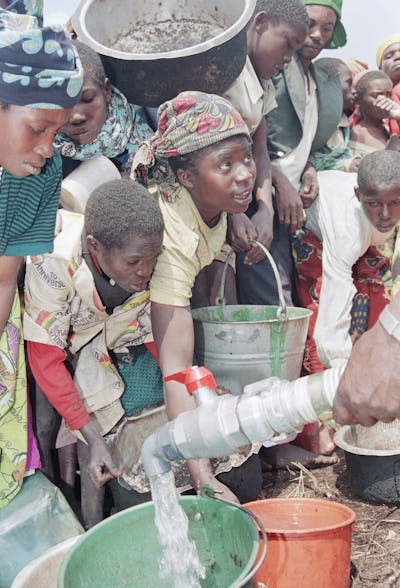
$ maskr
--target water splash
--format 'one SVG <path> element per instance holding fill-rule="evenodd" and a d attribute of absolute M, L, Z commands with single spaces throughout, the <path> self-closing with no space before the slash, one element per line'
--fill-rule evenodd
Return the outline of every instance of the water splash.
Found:
<path fill-rule="evenodd" d="M 200 562 L 195 543 L 189 540 L 188 534 L 189 524 L 188 518 L 179 503 L 179 495 L 176 489 L 173 471 L 161 475 L 153 476 L 149 478 L 155 510 L 155 522 L 158 533 L 158 538 L 163 550 L 159 573 L 161 579 L 168 580 L 173 583 L 174 588 L 201 588 L 200 580 L 205 579 L 206 573 L 205 567 Z"/>

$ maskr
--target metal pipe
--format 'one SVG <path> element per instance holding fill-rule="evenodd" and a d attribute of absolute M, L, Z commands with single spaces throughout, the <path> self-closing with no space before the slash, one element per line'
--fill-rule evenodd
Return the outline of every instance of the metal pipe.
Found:
<path fill-rule="evenodd" d="M 321 417 L 325 419 L 329 418 L 337 386 L 345 367 L 344 365 L 289 382 L 275 378 L 265 379 L 245 387 L 242 396 L 227 394 L 219 396 L 210 387 L 197 388 L 195 396 L 196 401 L 200 403 L 195 409 L 182 413 L 154 433 L 144 442 L 141 454 L 143 466 L 148 476 L 162 474 L 169 470 L 169 461 L 218 457 L 226 456 L 251 443 L 268 441 L 270 445 L 289 441 L 308 423 L 314 422 Z M 206 391 L 202 401 L 202 389 Z"/>

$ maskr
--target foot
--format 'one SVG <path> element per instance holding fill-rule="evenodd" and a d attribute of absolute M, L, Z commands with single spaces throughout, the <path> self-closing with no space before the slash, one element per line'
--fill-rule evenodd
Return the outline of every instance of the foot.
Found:
<path fill-rule="evenodd" d="M 262 449 L 262 457 L 263 465 L 267 470 L 280 469 L 284 469 L 288 466 L 295 466 L 296 461 L 309 469 L 314 468 L 325 467 L 337 463 L 340 459 L 335 455 L 325 455 L 313 453 L 295 445 L 287 444 Z"/>

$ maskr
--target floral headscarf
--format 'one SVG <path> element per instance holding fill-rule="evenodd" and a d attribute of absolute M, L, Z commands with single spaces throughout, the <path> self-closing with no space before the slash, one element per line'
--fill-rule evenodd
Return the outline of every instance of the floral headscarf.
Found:
<path fill-rule="evenodd" d="M 146 184 L 150 179 L 154 179 L 158 184 L 163 196 L 167 200 L 174 200 L 176 190 L 179 186 L 174 173 L 168 163 L 168 158 L 185 155 L 199 150 L 219 142 L 227 138 L 244 134 L 250 139 L 248 127 L 240 115 L 227 100 L 219 96 L 195 91 L 187 91 L 181 93 L 175 98 L 162 104 L 158 110 L 158 129 L 149 142 L 144 142 L 136 154 L 132 166 L 131 177 Z"/>
<path fill-rule="evenodd" d="M 20 14 L 0 9 L 0 100 L 8 104 L 48 109 L 63 108 L 71 108 L 78 100 L 83 81 L 83 73 L 79 57 L 62 27 L 56 24 L 50 27 L 40 27 L 37 17 L 26 14 Z"/>

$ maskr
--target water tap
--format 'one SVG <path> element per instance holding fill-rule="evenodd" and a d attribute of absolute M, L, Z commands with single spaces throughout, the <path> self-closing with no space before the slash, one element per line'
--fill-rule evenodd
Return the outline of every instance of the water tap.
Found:
<path fill-rule="evenodd" d="M 179 414 L 174 420 L 167 423 L 144 441 L 141 454 L 144 467 L 148 476 L 165 473 L 170 467 L 168 462 L 174 460 L 206 458 L 227 456 L 250 443 L 263 443 L 276 444 L 289 439 L 287 435 L 295 435 L 308 423 L 314 422 L 322 415 L 326 415 L 333 403 L 334 395 L 345 365 L 336 367 L 289 382 L 275 378 L 265 379 L 246 386 L 242 395 L 236 396 L 229 394 L 219 396 L 216 391 L 216 384 L 213 376 L 207 369 L 196 366 L 168 376 L 165 381 L 175 380 L 184 383 L 199 405 L 191 410 Z"/>

